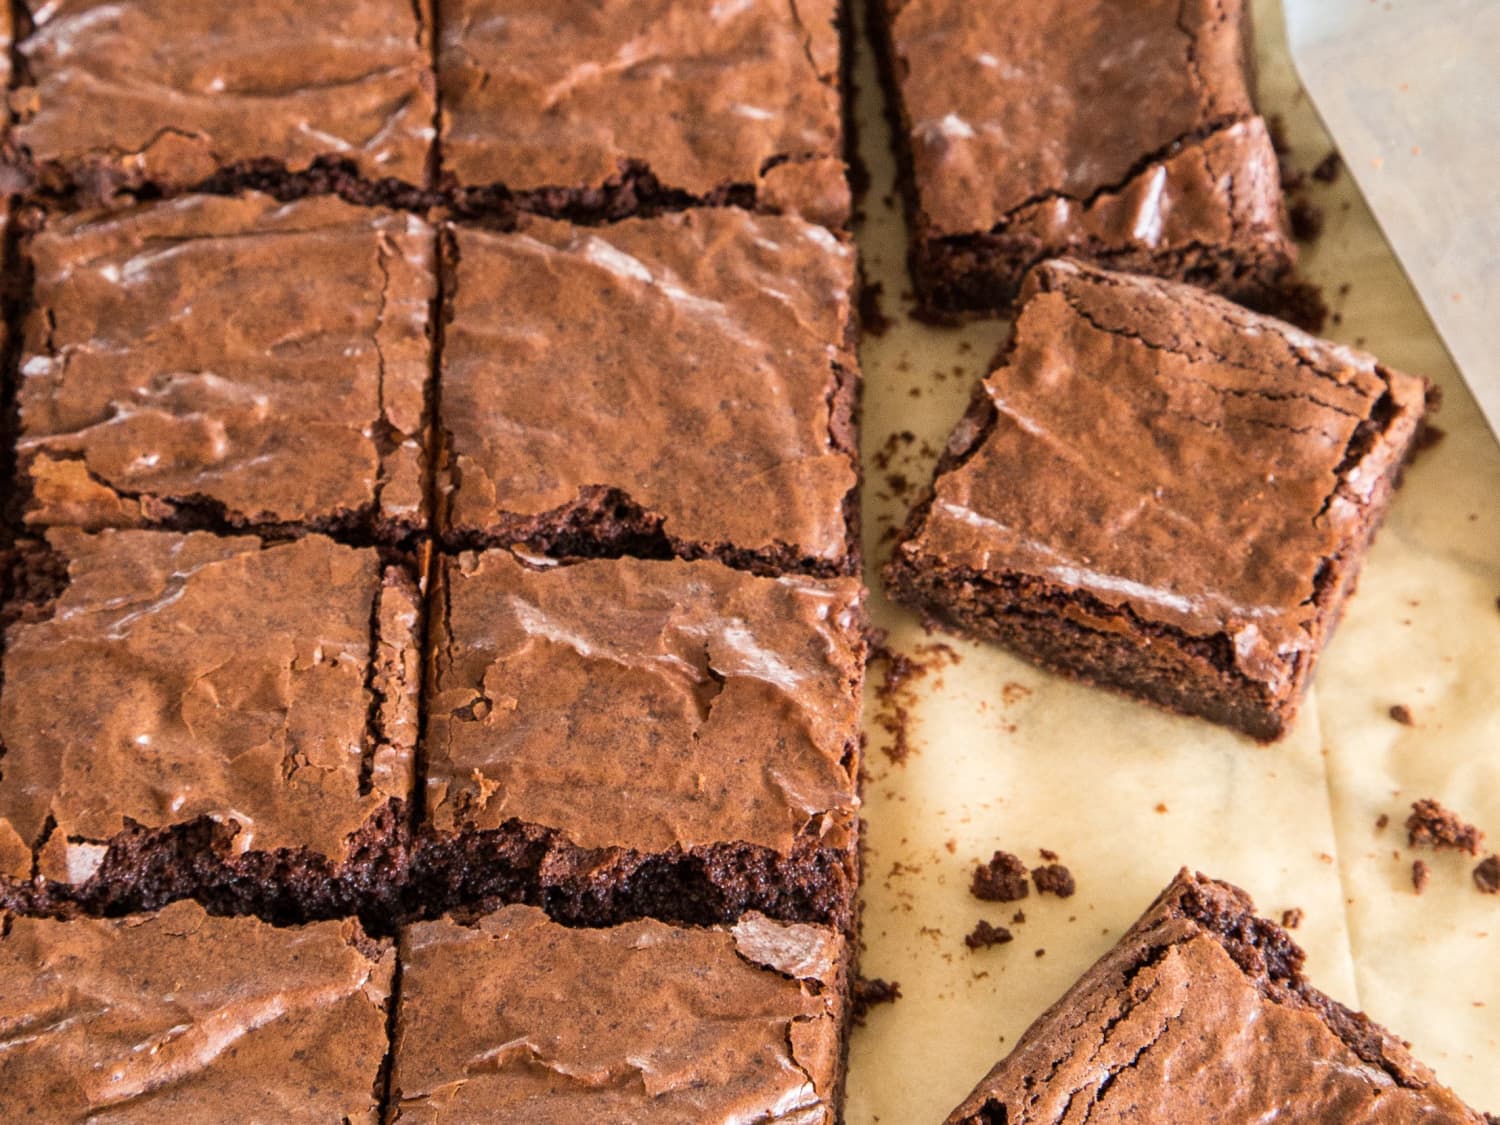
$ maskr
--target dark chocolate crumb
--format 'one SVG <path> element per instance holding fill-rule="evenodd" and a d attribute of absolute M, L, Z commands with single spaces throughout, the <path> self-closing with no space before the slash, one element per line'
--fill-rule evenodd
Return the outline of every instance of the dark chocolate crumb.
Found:
<path fill-rule="evenodd" d="M 1059 864 L 1049 864 L 1032 870 L 1032 876 L 1039 894 L 1052 894 L 1062 898 L 1069 898 L 1076 892 L 1076 883 L 1068 867 Z"/>
<path fill-rule="evenodd" d="M 1330 184 L 1335 182 L 1339 177 L 1342 167 L 1342 160 L 1337 150 L 1330 150 L 1311 171 L 1312 178 L 1322 183 Z"/>
<path fill-rule="evenodd" d="M 1417 895 L 1423 894 L 1430 879 L 1430 867 L 1425 861 L 1418 859 L 1412 864 L 1412 884 Z"/>
<path fill-rule="evenodd" d="M 1389 825 L 1390 819 L 1387 814 L 1382 813 L 1377 819 L 1376 824 L 1377 831 L 1382 831 Z"/>
<path fill-rule="evenodd" d="M 1298 241 L 1307 242 L 1316 241 L 1323 232 L 1325 221 L 1322 208 L 1306 199 L 1298 199 L 1292 202 L 1288 210 L 1288 215 L 1294 236 Z"/>
<path fill-rule="evenodd" d="M 987 864 L 980 864 L 975 868 L 971 884 L 971 894 L 982 901 L 1011 902 L 1026 898 L 1029 894 L 1028 873 L 1026 866 L 1019 858 L 1009 853 L 997 850 Z"/>
<path fill-rule="evenodd" d="M 1289 930 L 1297 929 L 1300 925 L 1304 918 L 1304 911 L 1300 908 L 1293 908 L 1283 911 L 1281 921 L 1282 927 Z"/>
<path fill-rule="evenodd" d="M 1406 726 L 1414 726 L 1415 722 L 1411 710 L 1405 704 L 1394 704 L 1389 709 L 1389 715 L 1392 720 Z"/>
<path fill-rule="evenodd" d="M 1040 958 L 1044 957 L 1046 952 L 1044 948 L 1038 948 L 1035 952 L 1035 957 Z"/>
<path fill-rule="evenodd" d="M 884 336 L 892 325 L 891 319 L 885 315 L 881 303 L 883 288 L 881 283 L 864 283 L 861 289 L 859 301 L 859 312 L 861 328 L 865 334 L 874 337 Z"/>
<path fill-rule="evenodd" d="M 1011 919 L 1012 924 L 1020 925 L 1026 923 L 1026 916 L 1023 910 L 1016 910 Z"/>
<path fill-rule="evenodd" d="M 1039 849 L 1040 858 L 1049 863 L 1056 863 L 1060 858 L 1059 854 L 1046 848 Z"/>
<path fill-rule="evenodd" d="M 1011 931 L 1003 926 L 995 926 L 984 920 L 980 920 L 976 924 L 972 932 L 965 937 L 965 944 L 971 950 L 977 950 L 1011 942 L 1013 938 Z"/>
<path fill-rule="evenodd" d="M 1421 799 L 1413 804 L 1411 814 L 1406 823 L 1409 845 L 1461 851 L 1472 856 L 1478 856 L 1484 833 L 1432 799 Z"/>
<path fill-rule="evenodd" d="M 901 998 L 900 982 L 856 976 L 852 988 L 852 1008 L 851 1015 L 856 1024 L 862 1024 L 871 1008 L 883 1004 L 892 1003 Z"/>
<path fill-rule="evenodd" d="M 1487 894 L 1500 894 L 1500 854 L 1496 854 L 1482 861 L 1475 869 L 1473 873 L 1473 878 L 1476 885 L 1481 892 Z"/>

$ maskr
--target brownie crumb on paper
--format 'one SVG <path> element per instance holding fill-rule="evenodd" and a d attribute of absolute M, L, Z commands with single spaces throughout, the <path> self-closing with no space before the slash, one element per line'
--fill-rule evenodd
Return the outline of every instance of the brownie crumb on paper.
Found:
<path fill-rule="evenodd" d="M 972 951 L 1013 942 L 1013 933 L 1005 926 L 996 926 L 984 920 L 980 920 L 965 938 L 965 945 Z"/>
<path fill-rule="evenodd" d="M 1009 853 L 997 850 L 989 861 L 976 866 L 971 883 L 971 894 L 982 901 L 1001 902 L 1014 902 L 1025 898 L 1029 895 L 1028 871 L 1025 864 L 1017 857 Z"/>
<path fill-rule="evenodd" d="M 1412 813 L 1405 822 L 1410 846 L 1425 846 L 1441 850 L 1456 850 L 1477 857 L 1484 836 L 1483 832 L 1431 798 L 1425 798 L 1412 803 Z"/>
<path fill-rule="evenodd" d="M 1039 894 L 1051 894 L 1061 898 L 1070 898 L 1076 891 L 1076 882 L 1070 870 L 1064 865 L 1053 863 L 1036 868 L 1032 872 L 1032 877 Z"/>

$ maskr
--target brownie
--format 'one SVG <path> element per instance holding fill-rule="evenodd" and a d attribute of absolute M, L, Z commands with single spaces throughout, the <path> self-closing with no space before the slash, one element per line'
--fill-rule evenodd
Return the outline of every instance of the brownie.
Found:
<path fill-rule="evenodd" d="M 254 912 L 278 921 L 380 909 L 403 871 L 416 725 L 420 600 L 416 585 L 399 565 L 385 565 L 375 550 L 344 547 L 318 535 L 288 542 L 131 530 L 91 534 L 58 528 L 32 550 L 25 584 L 10 608 L 0 696 L 0 875 L 28 884 L 43 908 L 74 904 L 92 912 L 150 909 L 191 894 L 220 912 Z"/>
<path fill-rule="evenodd" d="M 1081 0 L 1077 3 L 994 6 L 957 0 L 869 0 L 893 118 L 912 241 L 911 268 L 920 299 L 932 312 L 1000 311 L 1010 303 L 1027 268 L 1046 258 L 1070 255 L 1125 270 L 1186 280 L 1239 299 L 1269 301 L 1294 261 L 1274 147 L 1252 103 L 1252 47 L 1247 0 Z"/>
<path fill-rule="evenodd" d="M 750 914 L 730 928 L 680 929 L 649 920 L 603 929 L 566 929 L 532 907 L 511 906 L 465 926 L 448 919 L 416 924 L 401 934 L 402 992 L 395 1032 L 389 1122 L 525 1122 L 529 1125 L 569 1125 L 581 1121 L 709 1125 L 773 1121 L 812 1125 L 834 1125 L 840 1110 L 848 943 L 833 930 L 809 925 L 788 925 Z"/>
<path fill-rule="evenodd" d="M 495 549 L 442 560 L 435 596 L 425 747 L 425 827 L 411 882 L 417 909 L 429 912 L 472 902 L 529 902 L 572 924 L 600 925 L 643 915 L 700 924 L 735 920 L 745 911 L 852 928 L 857 877 L 859 725 L 864 656 L 862 590 L 856 579 L 760 578 L 710 562 L 603 560 L 540 568 Z"/>
<path fill-rule="evenodd" d="M 0 944 L 0 1024 L 6 1043 L 0 1054 L 0 1116 L 9 1121 L 159 1122 L 164 1121 L 378 1121 L 381 1063 L 388 1049 L 387 1014 L 397 953 L 390 943 L 371 942 L 351 920 L 281 930 L 255 920 L 210 917 L 196 904 L 181 902 L 151 916 L 66 921 L 5 916 Z"/>
<path fill-rule="evenodd" d="M 1483 1125 L 1484 1117 L 1463 1105 L 1394 1035 L 1316 990 L 1303 974 L 1304 953 L 1283 929 L 1254 915 L 1254 903 L 1238 888 L 1183 871 L 1128 933 L 1071 990 L 1030 1027 L 1013 1050 L 948 1118 L 949 1125 L 1037 1125 L 1077 1121 L 1142 1123 L 1286 1121 Z"/>
<path fill-rule="evenodd" d="M 194 195 L 123 210 L 56 218 L 29 243 L 36 281 L 23 344 L 19 455 L 26 521 L 34 526 L 148 526 L 277 532 L 314 530 L 355 535 L 367 541 L 401 542 L 426 529 L 428 392 L 433 361 L 429 329 L 436 289 L 436 231 L 414 215 L 352 206 L 326 195 L 283 205 L 265 194 L 236 198 Z"/>
<path fill-rule="evenodd" d="M 440 142 L 445 180 L 461 208 L 476 211 L 528 210 L 579 221 L 608 220 L 701 204 L 734 204 L 799 215 L 839 228 L 847 223 L 852 202 L 845 172 L 840 82 L 840 0 L 738 0 L 715 4 L 646 0 L 438 0 L 442 117 Z"/>
<path fill-rule="evenodd" d="M 301 175 L 317 168 L 337 178 L 409 189 L 427 186 L 436 112 L 429 0 L 260 0 L 253 4 L 224 0 L 53 0 L 30 5 L 34 27 L 18 44 L 22 71 L 10 160 L 31 171 L 42 190 L 102 199 L 121 193 L 176 191 L 218 178 L 228 188 L 238 178 Z"/>
<path fill-rule="evenodd" d="M 1000 642 L 1044 666 L 1269 740 L 1283 734 L 1350 591 L 1425 414 L 1427 384 L 1363 353 L 1324 341 L 1192 287 L 1063 261 L 1045 264 L 1029 275 L 1010 347 L 948 442 L 931 496 L 914 510 L 886 573 L 891 595 L 966 633 Z"/>
<path fill-rule="evenodd" d="M 829 575 L 858 573 L 856 400 L 858 371 L 852 344 L 851 298 L 857 261 L 851 245 L 801 220 L 725 209 L 704 209 L 590 229 L 537 218 L 518 233 L 455 227 L 441 378 L 439 497 L 449 547 L 521 544 L 548 555 L 713 558 L 738 566 Z"/>

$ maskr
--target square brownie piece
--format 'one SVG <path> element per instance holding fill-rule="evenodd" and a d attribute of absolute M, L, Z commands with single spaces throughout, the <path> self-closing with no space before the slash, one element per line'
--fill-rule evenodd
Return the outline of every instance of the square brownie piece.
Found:
<path fill-rule="evenodd" d="M 929 310 L 946 313 L 1002 310 L 1009 305 L 1027 268 L 1048 257 L 1074 256 L 1119 269 L 1186 280 L 1239 299 L 1269 301 L 1294 261 L 1273 145 L 1252 104 L 1252 41 L 1247 0 L 1080 0 L 1067 4 L 992 5 L 958 0 L 869 0 L 896 128 L 912 244 L 912 273 L 920 297 Z"/>
<path fill-rule="evenodd" d="M 21 360 L 19 462 L 26 522 L 35 526 L 154 526 L 226 530 L 351 532 L 371 541 L 400 542 L 427 528 L 427 397 L 432 365 L 431 322 L 436 290 L 436 232 L 412 214 L 355 207 L 327 195 L 284 204 L 262 194 L 234 198 L 194 195 L 119 211 L 56 217 L 29 242 L 35 277 Z"/>
<path fill-rule="evenodd" d="M 182 901 L 154 915 L 105 920 L 4 917 L 0 949 L 0 1024 L 7 1048 L 0 1052 L 0 1117 L 7 1121 L 159 1122 L 164 1121 L 378 1121 L 395 953 L 392 944 L 372 941 L 350 920 L 281 930 L 254 919 L 210 917 L 197 905 Z"/>
<path fill-rule="evenodd" d="M 1487 1118 L 1462 1104 L 1395 1035 L 1315 989 L 1302 972 L 1305 954 L 1281 927 L 1254 914 L 1254 902 L 1236 887 L 1183 871 L 1118 943 L 1025 1032 L 1015 1048 L 947 1119 L 947 1125 L 1055 1125 L 1077 1121 L 1171 1125 L 1183 1122 L 1425 1122 L 1434 1125 L 1486 1125 Z"/>
<path fill-rule="evenodd" d="M 668 0 L 575 0 L 538 4 L 531 0 L 439 0 L 442 166 L 461 206 L 479 210 L 519 207 L 573 220 L 611 219 L 699 203 L 731 203 L 796 214 L 835 227 L 846 225 L 852 205 L 844 168 L 840 68 L 840 0 L 755 0 L 684 4 Z"/>
<path fill-rule="evenodd" d="M 21 588 L 9 607 L 0 702 L 0 875 L 29 882 L 43 905 L 76 902 L 91 911 L 146 909 L 192 894 L 221 911 L 258 913 L 277 920 L 333 915 L 394 898 L 393 880 L 405 867 L 406 803 L 411 796 L 419 682 L 420 592 L 402 567 L 384 564 L 376 550 L 347 548 L 318 535 L 288 542 L 146 531 L 83 532 L 59 528 L 31 550 Z"/>
<path fill-rule="evenodd" d="M 435 600 L 425 750 L 427 840 L 414 863 L 412 886 L 426 911 L 478 901 L 532 902 L 570 923 L 596 925 L 644 915 L 701 924 L 732 920 L 751 908 L 787 920 L 852 926 L 857 875 L 859 723 L 864 656 L 862 589 L 856 579 L 760 578 L 710 562 L 597 560 L 566 566 L 533 566 L 502 550 L 443 559 Z"/>
<path fill-rule="evenodd" d="M 178 191 L 215 179 L 230 188 L 238 178 L 302 176 L 315 171 L 326 186 L 369 193 L 374 185 L 397 191 L 427 186 L 436 113 L 430 0 L 260 0 L 252 4 L 223 0 L 52 0 L 31 4 L 32 26 L 18 44 L 22 68 L 11 159 L 32 169 L 44 190 L 106 198 L 122 191 Z"/>
<path fill-rule="evenodd" d="M 1425 414 L 1427 384 L 1354 350 L 1324 341 L 1185 285 L 1058 261 L 1038 268 L 1027 279 L 1010 349 L 949 441 L 931 497 L 914 511 L 886 573 L 891 594 L 963 632 L 1001 642 L 1045 666 L 1270 740 L 1283 734 L 1350 591 Z"/>
<path fill-rule="evenodd" d="M 831 1125 L 840 1118 L 848 942 L 826 927 L 781 924 L 754 914 L 727 928 L 681 929 L 648 920 L 602 930 L 561 927 L 534 908 L 514 905 L 466 925 L 447 919 L 413 925 L 401 935 L 402 994 L 396 1023 L 389 1120 L 400 1123 L 522 1121 L 532 1125 L 570 1125 L 578 1121 L 683 1123 L 779 1122 Z"/>
<path fill-rule="evenodd" d="M 589 229 L 536 218 L 515 233 L 456 227 L 441 377 L 442 460 L 439 467 L 443 533 L 450 546 L 519 545 L 554 555 L 718 558 L 733 565 L 825 575 L 858 573 L 857 444 L 854 416 L 858 384 L 851 305 L 857 259 L 851 245 L 801 220 L 726 209 L 705 209 Z"/>

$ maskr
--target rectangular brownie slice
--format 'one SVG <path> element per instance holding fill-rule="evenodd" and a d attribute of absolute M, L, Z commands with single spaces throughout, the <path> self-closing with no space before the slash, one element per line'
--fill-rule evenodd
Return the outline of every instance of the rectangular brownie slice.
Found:
<path fill-rule="evenodd" d="M 321 1121 L 375 1124 L 379 1119 L 382 1062 L 388 1049 L 387 1019 L 397 952 L 391 943 L 370 941 L 352 920 L 280 930 L 254 919 L 210 917 L 196 904 L 182 902 L 149 916 L 61 921 L 0 915 L 0 1118 L 11 1122 Z"/>
<path fill-rule="evenodd" d="M 22 68 L 10 160 L 32 170 L 41 190 L 101 199 L 124 193 L 181 191 L 210 181 L 228 189 L 240 182 L 299 179 L 303 190 L 336 188 L 364 198 L 413 196 L 428 184 L 436 112 L 430 0 L 256 0 L 55 0 L 30 4 L 30 26 L 18 45 Z"/>
<path fill-rule="evenodd" d="M 1252 41 L 1247 0 L 1088 0 L 1067 4 L 995 5 L 956 0 L 868 0 L 892 108 L 912 242 L 912 275 L 922 303 L 935 312 L 997 311 L 1009 305 L 1027 268 L 1046 258 L 1072 255 L 1121 269 L 1190 281 L 1242 300 L 1268 300 L 1294 261 L 1273 146 L 1252 104 Z"/>
<path fill-rule="evenodd" d="M 236 198 L 195 195 L 123 210 L 53 218 L 28 244 L 35 277 L 21 360 L 19 470 L 26 522 L 34 526 L 151 526 L 275 532 L 318 530 L 386 542 L 404 541 L 427 528 L 428 393 L 432 371 L 431 319 L 437 284 L 435 229 L 415 216 L 318 197 L 287 204 L 254 193 Z"/>
<path fill-rule="evenodd" d="M 534 907 L 512 906 L 466 925 L 447 919 L 413 925 L 401 934 L 402 991 L 396 1026 L 388 1122 L 523 1122 L 533 1125 L 569 1125 L 581 1121 L 706 1125 L 772 1121 L 798 1125 L 834 1125 L 841 1104 L 848 942 L 826 927 L 781 924 L 754 914 L 727 928 L 679 929 L 648 920 L 606 929 L 574 929 L 555 924 Z"/>
<path fill-rule="evenodd" d="M 591 229 L 535 218 L 514 234 L 464 227 L 452 228 L 441 384 L 439 488 L 443 534 L 450 547 L 522 544 L 549 555 L 711 558 L 768 572 L 851 574 L 858 572 L 856 403 L 858 384 L 851 305 L 857 258 L 850 244 L 801 220 L 724 209 L 704 209 Z"/>
<path fill-rule="evenodd" d="M 841 0 L 761 0 L 684 4 L 666 0 L 569 0 L 539 5 L 530 0 L 438 0 L 440 32 L 441 148 L 444 176 L 460 207 L 472 211 L 525 209 L 580 221 L 608 220 L 695 204 L 733 204 L 795 214 L 836 228 L 846 225 L 852 205 L 843 162 L 844 134 L 839 90 Z"/>
<path fill-rule="evenodd" d="M 411 882 L 418 910 L 477 902 L 532 902 L 571 924 L 604 924 L 642 915 L 701 924 L 732 920 L 747 910 L 852 928 L 857 877 L 859 723 L 864 657 L 862 589 L 856 579 L 760 578 L 710 562 L 604 560 L 536 567 L 502 550 L 443 559 L 435 595 L 425 743 L 425 827 Z"/>
<path fill-rule="evenodd" d="M 290 542 L 144 531 L 83 532 L 60 528 L 32 550 L 22 588 L 9 606 L 0 707 L 0 875 L 26 887 L 36 908 L 79 904 L 92 912 L 149 909 L 190 894 L 220 911 L 257 913 L 280 921 L 332 915 L 394 901 L 394 879 L 403 871 L 417 719 L 420 594 L 404 568 L 317 535 Z"/>
<path fill-rule="evenodd" d="M 1284 733 L 1349 593 L 1424 417 L 1428 385 L 1355 350 L 1329 343 L 1185 285 L 1056 261 L 1029 275 L 1010 347 L 948 443 L 930 499 L 914 510 L 886 572 L 891 595 L 969 634 L 1001 642 L 1045 666 L 1270 740 Z"/>
<path fill-rule="evenodd" d="M 1013 1050 L 948 1118 L 948 1125 L 1057 1125 L 1077 1121 L 1171 1125 L 1183 1122 L 1285 1121 L 1486 1125 L 1486 1117 L 1466 1107 L 1393 1034 L 1316 990 L 1301 972 L 1305 955 L 1282 928 L 1255 915 L 1251 898 L 1233 886 L 1183 871 L 1137 923 L 1069 992 L 1031 1026 Z"/>

